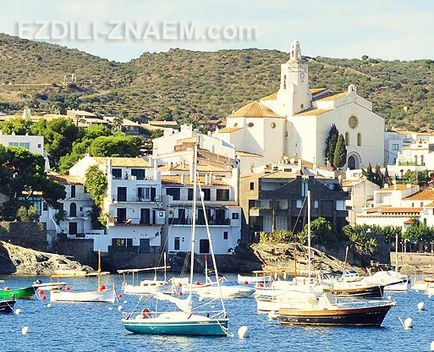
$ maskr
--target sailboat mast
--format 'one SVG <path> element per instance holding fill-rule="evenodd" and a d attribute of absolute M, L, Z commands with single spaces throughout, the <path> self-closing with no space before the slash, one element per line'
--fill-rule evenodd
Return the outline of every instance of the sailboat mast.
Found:
<path fill-rule="evenodd" d="M 307 192 L 307 217 L 308 223 L 307 221 L 308 231 L 308 273 L 309 285 L 311 282 L 311 223 L 310 225 L 311 219 L 311 195 L 309 189 Z"/>
<path fill-rule="evenodd" d="M 220 283 L 218 270 L 214 252 L 213 244 L 209 226 L 208 218 L 206 214 L 206 210 L 203 193 L 199 183 L 199 187 L 202 207 L 204 214 L 205 226 L 206 228 L 210 251 L 212 259 L 213 264 L 213 268 L 216 278 L 216 283 L 219 291 L 219 295 L 224 315 L 225 317 L 226 315 L 226 310 L 223 298 L 222 291 Z M 207 267 L 206 266 L 206 276 L 208 279 L 207 271 Z M 206 265 L 207 266 L 207 259 L 205 261 Z"/>
<path fill-rule="evenodd" d="M 192 171 L 193 175 L 193 192 L 192 215 L 192 222 L 191 241 L 191 245 L 190 268 L 190 297 L 192 297 L 192 290 L 194 270 L 194 258 L 195 246 L 196 224 L 196 211 L 197 189 L 197 175 L 196 177 L 197 169 L 197 142 L 196 140 L 194 147 Z"/>
<path fill-rule="evenodd" d="M 98 274 L 97 278 L 98 286 L 98 290 L 100 289 L 101 285 L 101 254 L 99 249 L 98 252 Z"/>
<path fill-rule="evenodd" d="M 397 273 L 398 271 L 398 232 L 396 232 L 395 247 L 395 269 Z"/>

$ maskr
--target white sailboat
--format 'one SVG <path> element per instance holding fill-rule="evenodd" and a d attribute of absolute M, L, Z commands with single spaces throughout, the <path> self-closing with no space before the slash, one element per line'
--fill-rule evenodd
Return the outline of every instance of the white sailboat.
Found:
<path fill-rule="evenodd" d="M 395 242 L 395 270 L 380 270 L 376 272 L 371 274 L 371 271 L 368 270 L 369 276 L 365 278 L 365 281 L 376 284 L 385 286 L 385 291 L 403 292 L 407 291 L 410 286 L 410 280 L 408 275 L 403 274 L 399 272 L 398 267 L 399 263 L 398 250 L 398 234 L 397 232 Z"/>
<path fill-rule="evenodd" d="M 129 295 L 142 295 L 149 294 L 156 291 L 161 290 L 168 287 L 169 283 L 167 279 L 167 270 L 171 267 L 166 265 L 166 253 L 164 253 L 164 266 L 146 268 L 138 269 L 126 269 L 118 270 L 117 272 L 123 275 L 123 280 L 122 285 L 123 293 Z M 148 279 L 140 280 L 137 284 L 138 277 L 140 273 L 146 273 L 154 271 L 154 275 L 153 279 Z M 158 276 L 158 272 L 162 270 L 164 271 L 164 280 L 159 280 Z M 129 282 L 127 279 L 127 275 L 131 275 L 133 279 Z"/>
<path fill-rule="evenodd" d="M 228 320 L 224 303 L 220 293 L 220 299 L 221 309 L 214 310 L 210 304 L 206 305 L 202 303 L 201 311 L 193 308 L 193 287 L 190 285 L 188 298 L 182 299 L 158 292 L 151 292 L 152 296 L 158 301 L 167 301 L 175 304 L 179 310 L 165 311 L 155 311 L 151 312 L 148 308 L 144 308 L 138 315 L 134 312 L 123 316 L 122 322 L 125 328 L 132 333 L 141 334 L 166 335 L 183 335 L 226 336 L 228 331 Z M 193 196 L 192 217 L 190 271 L 190 283 L 193 282 L 196 227 L 197 176 L 197 145 L 195 143 L 193 161 Z M 218 272 L 213 251 L 212 239 L 209 232 L 208 220 L 205 215 L 205 221 L 214 269 L 218 276 Z M 203 196 L 201 193 L 201 200 L 203 205 Z M 208 306 L 210 310 L 204 311 Z M 216 284 L 220 287 L 219 283 Z"/>
<path fill-rule="evenodd" d="M 55 302 L 99 302 L 114 303 L 116 299 L 116 293 L 114 287 L 114 283 L 110 289 L 104 284 L 101 283 L 101 277 L 111 274 L 108 272 L 101 272 L 101 259 L 100 252 L 98 252 L 98 268 L 97 272 L 91 273 L 79 272 L 56 274 L 49 276 L 53 279 L 96 277 L 97 279 L 97 289 L 90 291 L 74 291 L 68 286 L 64 286 L 60 289 L 55 287 L 50 291 L 50 301 Z"/>

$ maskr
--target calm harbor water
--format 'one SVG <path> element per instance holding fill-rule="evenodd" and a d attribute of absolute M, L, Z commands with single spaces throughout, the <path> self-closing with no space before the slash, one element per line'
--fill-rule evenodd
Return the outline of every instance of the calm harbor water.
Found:
<path fill-rule="evenodd" d="M 411 291 L 407 293 L 388 293 L 397 301 L 397 305 L 391 310 L 384 320 L 382 328 L 333 328 L 280 326 L 278 321 L 269 321 L 267 315 L 257 313 L 254 297 L 226 301 L 230 322 L 230 330 L 236 336 L 227 338 L 151 336 L 130 334 L 123 327 L 120 321 L 121 315 L 117 308 L 119 304 L 82 304 L 52 303 L 36 299 L 32 301 L 17 300 L 16 307 L 21 309 L 21 314 L 0 315 L 0 332 L 1 340 L 0 351 L 182 351 L 205 350 L 217 351 L 388 351 L 429 351 L 431 342 L 434 338 L 434 299 L 423 294 Z M 0 277 L 11 287 L 21 287 L 31 284 L 35 278 Z M 92 289 L 97 284 L 77 280 L 67 280 L 75 288 Z M 137 304 L 137 297 L 125 296 L 120 300 L 128 302 L 122 304 L 127 312 Z M 250 338 L 243 340 L 237 338 L 237 329 L 243 325 L 249 326 Z M 414 329 L 404 330 L 398 318 L 413 317 Z M 422 301 L 425 303 L 425 311 L 417 312 L 417 304 Z M 23 326 L 29 326 L 31 331 L 26 335 L 22 335 L 21 330 Z M 120 278 L 114 277 L 118 287 L 120 288 Z M 235 278 L 235 275 L 225 275 L 229 278 Z"/>

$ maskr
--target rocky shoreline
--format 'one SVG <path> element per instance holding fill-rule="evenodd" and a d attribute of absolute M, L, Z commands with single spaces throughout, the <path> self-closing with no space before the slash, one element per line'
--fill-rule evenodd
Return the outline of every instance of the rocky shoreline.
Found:
<path fill-rule="evenodd" d="M 66 270 L 83 271 L 81 270 L 90 271 L 94 270 L 91 267 L 82 265 L 72 257 L 62 255 L 39 251 L 14 245 L 6 242 L 0 241 L 0 274 L 5 275 L 34 276 L 49 276 L 57 271 Z"/>

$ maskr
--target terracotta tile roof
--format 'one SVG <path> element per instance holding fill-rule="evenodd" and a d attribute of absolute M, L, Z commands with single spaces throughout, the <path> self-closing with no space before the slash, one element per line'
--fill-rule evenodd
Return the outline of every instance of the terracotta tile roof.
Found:
<path fill-rule="evenodd" d="M 219 128 L 218 133 L 231 133 L 236 131 L 242 129 L 241 127 L 226 127 L 224 128 L 220 129 Z"/>
<path fill-rule="evenodd" d="M 99 164 L 107 164 L 109 160 L 110 159 L 112 167 L 129 167 L 148 168 L 152 168 L 151 164 L 147 161 L 141 158 L 114 157 L 109 158 L 107 157 L 94 157 L 95 161 Z"/>
<path fill-rule="evenodd" d="M 288 172 L 280 171 L 276 171 L 274 172 L 269 172 L 262 176 L 262 178 L 273 179 L 295 179 L 298 174 Z"/>
<path fill-rule="evenodd" d="M 184 176 L 184 183 L 182 183 L 182 176 L 180 175 L 162 175 L 161 178 L 163 184 L 184 185 L 192 185 L 194 180 L 190 180 L 189 176 L 187 175 Z M 223 182 L 221 178 L 218 178 L 214 177 L 212 181 L 211 185 L 207 185 L 207 186 L 216 185 L 223 185 L 228 186 L 227 184 Z M 197 182 L 201 184 L 201 186 L 206 186 L 204 176 L 200 176 L 197 180 Z"/>
<path fill-rule="evenodd" d="M 407 184 L 397 184 L 395 190 L 395 185 L 393 185 L 379 189 L 377 192 L 385 192 L 396 191 L 400 191 L 408 189 Z M 416 185 L 411 185 L 411 187 L 414 186 Z"/>
<path fill-rule="evenodd" d="M 84 185 L 85 181 L 85 179 L 77 176 L 63 175 L 58 174 L 53 172 L 49 172 L 48 175 L 49 178 L 62 184 L 77 185 Z"/>
<path fill-rule="evenodd" d="M 371 208 L 367 210 L 367 213 L 371 213 L 392 214 L 418 214 L 424 209 L 422 208 L 416 208 L 406 207 L 408 208 L 402 207 L 379 207 L 377 208 Z"/>
<path fill-rule="evenodd" d="M 277 98 L 277 93 L 277 92 L 270 95 L 264 97 L 259 100 L 276 100 Z"/>
<path fill-rule="evenodd" d="M 248 104 L 242 107 L 230 115 L 229 114 L 228 118 L 239 117 L 263 118 L 282 118 L 284 117 L 277 114 L 267 107 L 259 102 L 255 101 Z"/>
<path fill-rule="evenodd" d="M 236 151 L 237 156 L 240 157 L 257 157 L 259 158 L 263 156 L 261 155 L 249 152 L 243 151 Z"/>
<path fill-rule="evenodd" d="M 360 180 L 353 180 L 343 179 L 341 183 L 342 187 L 350 187 L 355 185 L 361 182 Z"/>
<path fill-rule="evenodd" d="M 311 94 L 316 94 L 324 91 L 328 89 L 326 88 L 312 88 L 310 89 L 309 89 Z"/>
<path fill-rule="evenodd" d="M 231 172 L 231 168 L 226 168 L 213 165 L 206 165 L 200 164 L 198 165 L 197 166 L 197 171 L 200 172 Z M 160 171 L 187 171 L 191 170 L 189 164 L 186 163 L 184 164 L 167 165 L 161 166 L 159 168 Z"/>
<path fill-rule="evenodd" d="M 310 109 L 296 114 L 296 116 L 317 116 L 328 112 L 332 110 L 333 109 Z"/>
<path fill-rule="evenodd" d="M 434 189 L 426 189 L 412 195 L 408 197 L 404 198 L 404 200 L 425 200 L 434 201 Z"/>
<path fill-rule="evenodd" d="M 331 101 L 336 100 L 347 95 L 347 92 L 341 92 L 339 93 L 334 93 L 331 95 L 327 96 L 323 98 L 319 98 L 318 101 Z"/>

